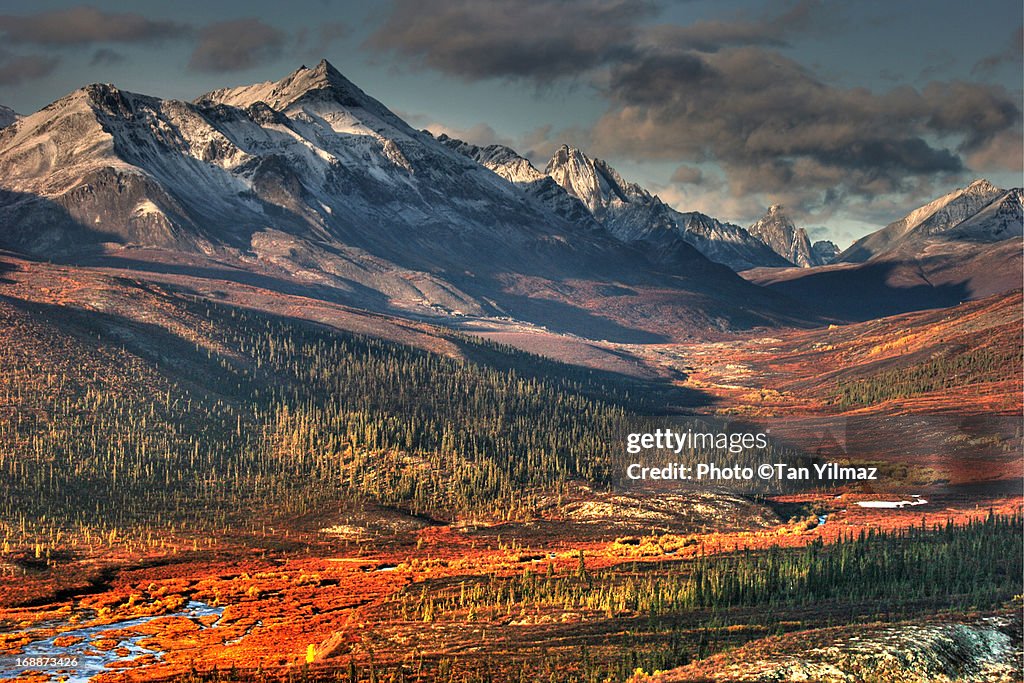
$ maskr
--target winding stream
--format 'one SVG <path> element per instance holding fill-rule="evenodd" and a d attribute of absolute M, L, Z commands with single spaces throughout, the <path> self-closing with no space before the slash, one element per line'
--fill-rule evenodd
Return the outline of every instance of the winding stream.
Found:
<path fill-rule="evenodd" d="M 223 611 L 223 607 L 214 607 L 198 601 L 190 601 L 184 610 L 173 613 L 138 618 L 96 626 L 92 626 L 63 631 L 53 636 L 23 645 L 20 653 L 0 658 L 0 680 L 12 679 L 27 671 L 41 671 L 49 675 L 49 680 L 58 680 L 70 683 L 86 683 L 99 673 L 111 670 L 109 664 L 129 661 L 145 655 L 152 655 L 159 660 L 164 652 L 143 648 L 138 642 L 151 636 L 137 632 L 125 637 L 102 635 L 113 631 L 130 630 L 158 618 L 183 617 L 191 619 L 203 628 L 216 628 Z M 19 666 L 19 660 L 32 658 L 77 659 L 76 667 L 63 667 Z M 94 644 L 97 639 L 117 640 L 117 645 L 105 651 L 97 649 Z M 74 645 L 56 646 L 55 639 L 80 638 Z M 214 616 L 219 619 L 208 626 L 201 625 L 200 618 Z"/>

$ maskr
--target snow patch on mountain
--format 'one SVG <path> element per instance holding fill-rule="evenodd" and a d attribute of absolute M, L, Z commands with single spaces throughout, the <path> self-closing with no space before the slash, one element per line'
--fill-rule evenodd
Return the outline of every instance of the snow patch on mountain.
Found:
<path fill-rule="evenodd" d="M 964 188 L 959 188 L 916 209 L 897 221 L 860 239 L 840 255 L 840 260 L 850 262 L 862 262 L 894 250 L 921 250 L 928 241 L 941 240 L 995 241 L 1020 235 L 1020 188 L 1009 190 L 1000 189 L 984 179 L 979 179 Z"/>
<path fill-rule="evenodd" d="M 638 184 L 626 181 L 618 172 L 603 160 L 590 158 L 582 151 L 564 144 L 546 165 L 544 173 L 571 195 L 581 201 L 601 224 L 618 239 L 628 243 L 642 242 L 670 247 L 680 238 L 712 260 L 739 271 L 759 266 L 781 266 L 790 265 L 739 226 L 722 222 L 698 212 L 682 213 L 672 208 Z"/>

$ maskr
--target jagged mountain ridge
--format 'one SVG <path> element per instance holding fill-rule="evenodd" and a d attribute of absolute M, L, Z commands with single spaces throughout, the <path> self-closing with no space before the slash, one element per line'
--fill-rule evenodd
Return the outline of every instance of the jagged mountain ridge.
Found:
<path fill-rule="evenodd" d="M 823 266 L 834 262 L 839 256 L 840 250 L 834 242 L 827 240 L 821 240 L 813 243 L 811 247 L 812 252 Z"/>
<path fill-rule="evenodd" d="M 544 173 L 552 178 L 570 194 L 579 198 L 614 236 L 626 242 L 643 241 L 666 245 L 680 238 L 695 247 L 710 259 L 738 270 L 759 266 L 784 266 L 789 264 L 778 258 L 758 240 L 741 227 L 722 222 L 698 212 L 682 213 L 670 207 L 638 184 L 626 181 L 606 161 L 591 158 L 582 151 L 564 144 L 546 165 Z"/>
<path fill-rule="evenodd" d="M 914 310 L 941 308 L 1021 288 L 1022 240 L 1024 236 L 1024 206 L 1021 187 L 1003 191 L 980 179 L 969 186 L 941 196 L 882 229 L 859 240 L 830 265 L 801 271 L 794 269 L 772 272 L 766 269 L 743 273 L 751 280 L 802 301 L 822 314 L 848 320 L 861 320 Z"/>
<path fill-rule="evenodd" d="M 996 187 L 984 179 L 979 179 L 964 188 L 959 188 L 924 205 L 885 227 L 858 240 L 841 254 L 839 260 L 846 262 L 863 262 L 891 251 L 921 251 L 933 240 L 954 239 L 990 242 L 1021 235 L 1020 222 L 1014 217 L 1020 213 L 1020 188 L 1005 190 Z M 1005 202 L 1004 214 L 996 206 L 993 214 L 981 215 L 987 207 Z M 985 225 L 990 217 L 994 218 L 1000 214 L 995 227 Z M 966 225 L 966 230 L 959 230 L 960 225 Z"/>
<path fill-rule="evenodd" d="M 453 150 L 475 161 L 518 187 L 544 205 L 555 214 L 588 230 L 602 229 L 590 210 L 576 197 L 568 193 L 550 177 L 537 170 L 531 162 L 507 146 L 494 144 L 482 147 L 442 134 L 437 137 L 438 141 Z"/>
<path fill-rule="evenodd" d="M 970 241 L 985 243 L 1024 237 L 1024 222 L 1022 218 L 1024 210 L 1024 188 L 1012 188 L 991 202 L 975 214 L 943 233 L 949 239 Z"/>
<path fill-rule="evenodd" d="M 681 242 L 691 245 L 711 260 L 737 270 L 760 266 L 792 266 L 742 228 L 696 212 L 683 213 L 673 209 L 638 184 L 626 181 L 605 161 L 590 158 L 582 151 L 566 145 L 557 150 L 542 172 L 529 161 L 510 148 L 499 145 L 481 147 L 442 135 L 438 139 L 451 148 L 475 160 L 533 196 L 543 200 L 559 215 L 592 229 L 595 225 L 602 226 L 618 239 L 628 244 L 639 244 L 658 261 L 670 261 Z"/>
<path fill-rule="evenodd" d="M 670 264 L 655 265 L 643 253 L 550 208 L 559 186 L 542 178 L 531 195 L 408 124 L 324 62 L 311 69 L 303 67 L 279 81 L 213 91 L 192 102 L 162 100 L 96 83 L 81 89 L 0 131 L 0 241 L 5 247 L 51 258 L 78 260 L 90 253 L 120 253 L 140 247 L 183 253 L 321 288 L 343 301 L 369 309 L 423 315 L 504 315 L 606 337 L 636 338 L 633 328 L 646 328 L 648 336 L 762 324 L 791 315 L 793 303 L 760 291 L 684 244 L 677 246 Z"/>
<path fill-rule="evenodd" d="M 747 230 L 751 235 L 758 238 L 766 244 L 775 252 L 791 263 L 801 267 L 813 267 L 824 264 L 813 249 L 805 229 L 795 227 L 794 222 L 785 214 L 782 205 L 772 205 L 762 217 Z"/>

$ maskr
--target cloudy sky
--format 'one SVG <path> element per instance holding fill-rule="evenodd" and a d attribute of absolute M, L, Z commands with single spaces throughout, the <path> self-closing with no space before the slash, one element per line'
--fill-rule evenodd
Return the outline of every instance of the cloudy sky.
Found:
<path fill-rule="evenodd" d="M 280 78 L 301 65 L 326 57 L 348 77 L 418 127 L 445 132 L 478 143 L 507 143 L 542 166 L 559 143 L 568 142 L 608 161 L 629 179 L 638 181 L 676 207 L 748 225 L 771 203 L 780 203 L 817 238 L 830 237 L 842 246 L 943 192 L 983 176 L 1004 187 L 1022 184 L 1022 3 L 1018 0 L 858 2 L 687 0 L 395 0 L 373 3 L 340 0 L 134 1 L 83 4 L 41 0 L 30 4 L 0 0 L 0 102 L 27 114 L 89 82 L 111 82 L 126 90 L 189 100 L 216 87 Z"/>

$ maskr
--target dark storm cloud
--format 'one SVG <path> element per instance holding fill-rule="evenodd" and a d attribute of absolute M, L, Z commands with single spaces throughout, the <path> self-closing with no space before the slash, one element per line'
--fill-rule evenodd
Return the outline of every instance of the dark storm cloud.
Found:
<path fill-rule="evenodd" d="M 211 24 L 200 30 L 197 43 L 188 65 L 190 70 L 205 72 L 227 72 L 247 69 L 271 61 L 280 57 L 287 38 L 287 34 L 255 18 L 244 18 Z"/>
<path fill-rule="evenodd" d="M 425 66 L 469 80 L 492 78 L 522 78 L 547 83 L 561 77 L 572 76 L 623 57 L 634 49 L 637 23 L 651 15 L 656 7 L 648 0 L 529 0 L 525 2 L 508 2 L 504 0 L 395 0 L 385 22 L 367 41 L 370 48 L 393 52 L 403 57 L 421 60 Z"/>
<path fill-rule="evenodd" d="M 676 92 L 679 88 L 696 87 L 702 81 L 708 82 L 716 79 L 717 75 L 707 62 L 699 54 L 685 52 L 669 54 L 652 53 L 612 68 L 609 90 L 617 99 L 636 105 L 656 105 L 663 102 L 667 92 Z"/>
<path fill-rule="evenodd" d="M 847 26 L 842 7 L 813 0 L 771 2 L 768 8 L 684 24 L 656 23 L 656 3 L 639 0 L 535 0 L 525 3 L 486 1 L 395 0 L 384 22 L 368 41 L 370 48 L 418 60 L 419 65 L 467 80 L 510 78 L 546 85 L 562 80 L 583 79 L 594 85 L 608 107 L 586 137 L 594 154 L 682 163 L 672 180 L 679 187 L 698 185 L 702 177 L 695 163 L 719 168 L 726 182 L 721 190 L 734 197 L 775 194 L 797 209 L 828 211 L 843 202 L 887 193 L 930 192 L 930 185 L 967 174 L 966 163 L 1002 168 L 1012 166 L 1020 156 L 1006 151 L 1020 149 L 1020 99 L 999 85 L 953 81 L 898 87 L 885 92 L 836 86 L 781 51 L 808 34 L 824 39 Z M 1021 51 L 1017 44 L 991 58 L 992 68 Z"/>
<path fill-rule="evenodd" d="M 71 8 L 21 16 L 15 15 L 0 15 L 0 33 L 7 44 L 29 43 L 48 46 L 74 46 L 100 42 L 141 43 L 183 37 L 191 31 L 187 25 L 170 21 L 152 20 L 136 13 L 119 13 L 105 12 L 90 6 L 78 6 Z"/>
<path fill-rule="evenodd" d="M 901 139 L 879 139 L 857 142 L 817 155 L 822 163 L 843 168 L 872 168 L 881 169 L 892 168 L 899 172 L 919 173 L 948 172 L 960 171 L 963 167 L 959 158 L 949 150 L 933 148 L 921 138 L 912 137 Z"/>
<path fill-rule="evenodd" d="M 16 55 L 0 48 L 0 85 L 14 85 L 27 81 L 47 76 L 55 69 L 59 62 L 58 58 L 50 56 L 36 55 Z"/>
<path fill-rule="evenodd" d="M 714 160 L 725 169 L 733 192 L 780 192 L 795 186 L 843 194 L 862 194 L 902 191 L 911 177 L 963 171 L 960 154 L 980 149 L 1021 121 L 1021 111 L 1015 96 L 1000 86 L 956 82 L 931 84 L 920 90 L 904 86 L 879 95 L 862 88 L 843 89 L 821 81 L 801 65 L 776 52 L 758 47 L 726 48 L 711 54 L 660 48 L 614 65 L 602 91 L 611 106 L 593 129 L 595 153 L 646 159 Z"/>

